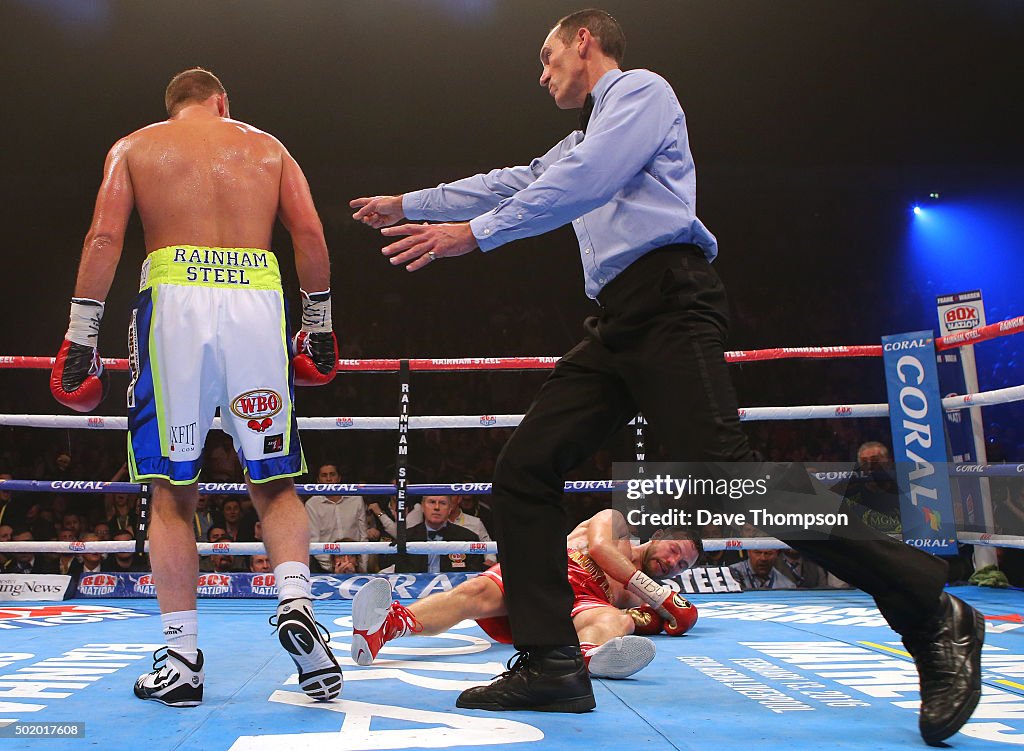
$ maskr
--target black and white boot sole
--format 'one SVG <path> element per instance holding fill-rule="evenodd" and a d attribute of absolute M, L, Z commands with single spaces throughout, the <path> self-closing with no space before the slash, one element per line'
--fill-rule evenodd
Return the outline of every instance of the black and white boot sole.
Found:
<path fill-rule="evenodd" d="M 341 669 L 332 651 L 321 635 L 311 612 L 306 607 L 290 605 L 287 600 L 279 605 L 277 622 L 279 642 L 291 657 L 297 668 L 299 685 L 305 694 L 316 701 L 329 701 L 340 696 L 343 688 L 343 677 Z"/>

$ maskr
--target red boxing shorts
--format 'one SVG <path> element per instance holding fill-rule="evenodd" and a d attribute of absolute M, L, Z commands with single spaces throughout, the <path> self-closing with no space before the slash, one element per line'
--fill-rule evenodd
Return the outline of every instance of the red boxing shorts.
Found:
<path fill-rule="evenodd" d="M 568 550 L 568 580 L 574 594 L 574 600 L 571 612 L 572 617 L 586 610 L 611 606 L 609 585 L 604 574 L 589 557 L 579 551 Z M 492 618 L 478 619 L 477 623 L 491 638 L 500 643 L 509 644 L 513 643 L 510 625 L 507 616 L 498 616 Z M 500 563 L 490 568 L 481 574 L 495 582 L 504 594 Z"/>

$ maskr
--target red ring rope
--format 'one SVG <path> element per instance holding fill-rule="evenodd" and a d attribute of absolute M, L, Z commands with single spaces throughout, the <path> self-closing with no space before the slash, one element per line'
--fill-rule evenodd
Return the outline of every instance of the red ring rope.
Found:
<path fill-rule="evenodd" d="M 410 370 L 424 372 L 526 370 L 543 370 L 553 368 L 560 357 L 537 357 L 439 358 L 409 359 Z M 726 361 L 735 363 L 790 359 L 841 359 L 863 357 L 879 357 L 883 354 L 881 345 L 837 346 L 777 348 L 726 352 Z M 938 338 L 934 341 L 937 350 L 947 350 L 1024 331 L 1024 315 L 975 329 Z M 340 360 L 338 370 L 345 372 L 398 372 L 400 359 L 382 359 Z M 51 369 L 55 358 L 32 356 L 0 356 L 0 369 Z M 128 370 L 128 360 L 121 358 L 103 358 L 104 366 L 112 370 Z"/>

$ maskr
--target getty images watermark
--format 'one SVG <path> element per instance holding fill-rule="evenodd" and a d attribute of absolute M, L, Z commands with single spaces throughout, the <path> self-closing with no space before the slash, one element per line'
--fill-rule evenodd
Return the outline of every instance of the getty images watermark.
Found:
<path fill-rule="evenodd" d="M 836 476 L 845 478 L 842 483 L 820 481 L 804 465 L 785 463 L 730 463 L 617 463 L 612 466 L 617 489 L 613 492 L 613 507 L 620 512 L 638 535 L 649 536 L 659 529 L 680 528 L 712 531 L 704 536 L 767 534 L 786 540 L 827 539 L 834 535 L 846 537 L 871 537 L 875 533 L 858 522 L 867 511 L 859 504 L 864 485 L 852 471 L 835 471 Z M 894 484 L 882 487 L 880 492 L 894 515 L 899 517 L 899 498 Z M 880 484 L 871 484 L 872 492 L 879 489 Z M 842 465 L 847 470 L 852 470 L 854 465 Z"/>
<path fill-rule="evenodd" d="M 629 508 L 625 515 L 628 524 L 636 526 L 684 526 L 729 525 L 741 527 L 748 523 L 756 527 L 792 526 L 805 530 L 849 524 L 848 513 L 778 512 L 768 509 L 770 473 L 760 477 L 728 478 L 696 477 L 691 474 L 683 477 L 659 474 L 653 477 L 633 478 L 626 481 L 626 500 L 637 501 L 653 496 L 679 502 L 685 499 L 711 499 L 712 504 L 719 500 L 744 501 L 743 510 L 716 510 L 696 504 L 692 508 L 676 507 L 650 512 L 642 508 Z"/>

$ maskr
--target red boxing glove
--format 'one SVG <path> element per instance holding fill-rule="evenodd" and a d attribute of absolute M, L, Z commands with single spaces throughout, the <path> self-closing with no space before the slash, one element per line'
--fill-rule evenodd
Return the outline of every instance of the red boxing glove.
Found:
<path fill-rule="evenodd" d="M 665 633 L 671 636 L 680 636 L 692 629 L 698 618 L 698 612 L 696 607 L 680 594 L 676 593 L 663 603 L 658 612 L 665 618 Z"/>
<path fill-rule="evenodd" d="M 654 609 L 664 618 L 664 632 L 671 636 L 680 636 L 689 631 L 697 621 L 698 614 L 696 607 L 682 596 L 666 586 L 655 581 L 638 569 L 626 583 L 626 589 L 637 596 Z"/>
<path fill-rule="evenodd" d="M 58 402 L 79 412 L 88 412 L 96 408 L 106 395 L 109 385 L 109 380 L 97 351 L 98 332 L 103 310 L 103 303 L 92 300 L 73 298 L 71 308 L 71 322 L 64 341 L 55 359 L 50 379 L 50 391 Z"/>
<path fill-rule="evenodd" d="M 293 340 L 293 357 L 292 362 L 295 374 L 294 383 L 300 386 L 320 386 L 333 381 L 337 371 L 338 350 L 336 338 L 332 330 L 330 289 L 323 292 L 310 294 L 302 290 L 302 328 Z"/>
<path fill-rule="evenodd" d="M 295 374 L 294 383 L 299 386 L 318 386 L 327 384 L 333 380 L 337 371 L 338 350 L 336 338 L 332 332 L 308 332 L 303 330 L 296 334 L 293 344 L 294 355 L 292 361 Z"/>
<path fill-rule="evenodd" d="M 634 621 L 634 634 L 642 636 L 652 636 L 661 633 L 663 629 L 664 620 L 660 614 L 648 605 L 644 604 L 639 607 L 634 608 L 630 608 L 625 611 Z"/>

